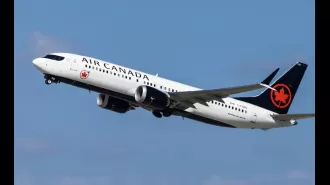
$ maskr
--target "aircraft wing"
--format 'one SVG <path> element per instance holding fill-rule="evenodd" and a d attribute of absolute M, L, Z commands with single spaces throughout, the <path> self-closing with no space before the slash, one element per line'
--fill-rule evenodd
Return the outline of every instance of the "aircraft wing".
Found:
<path fill-rule="evenodd" d="M 278 68 L 273 72 L 266 78 L 260 83 L 248 85 L 216 89 L 209 90 L 205 90 L 189 91 L 181 92 L 169 93 L 171 99 L 175 100 L 179 104 L 184 105 L 183 107 L 187 108 L 190 107 L 194 107 L 193 103 L 199 103 L 208 106 L 206 102 L 208 101 L 215 100 L 222 101 L 222 99 L 231 95 L 241 93 L 258 89 L 266 87 L 275 90 L 269 86 L 269 84 L 279 70 L 279 68 Z"/>
<path fill-rule="evenodd" d="M 310 118 L 314 118 L 315 116 L 315 114 L 280 114 L 276 115 L 271 115 L 274 119 L 281 120 L 288 120 L 286 121 L 292 120 L 296 120 Z"/>
<path fill-rule="evenodd" d="M 222 101 L 222 98 L 224 98 L 230 95 L 245 92 L 267 87 L 269 85 L 266 85 L 261 83 L 259 84 L 255 84 L 249 85 L 224 88 L 209 90 L 188 91 L 182 92 L 169 93 L 171 99 L 172 99 L 183 104 L 185 104 L 190 107 L 194 107 L 193 104 L 196 103 L 200 103 L 204 105 L 208 105 L 205 103 L 208 101 L 215 100 Z"/>

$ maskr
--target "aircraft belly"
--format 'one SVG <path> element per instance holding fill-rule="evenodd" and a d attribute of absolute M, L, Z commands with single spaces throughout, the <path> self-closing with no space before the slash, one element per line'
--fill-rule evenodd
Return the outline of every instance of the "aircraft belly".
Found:
<path fill-rule="evenodd" d="M 225 112 L 219 112 L 219 110 L 215 111 L 216 110 L 209 107 L 206 107 L 202 105 L 199 105 L 195 104 L 196 108 L 190 108 L 186 109 L 186 111 L 197 115 L 200 116 L 204 117 L 217 121 L 221 122 L 235 126 L 237 126 L 236 125 L 230 117 L 225 114 Z"/>

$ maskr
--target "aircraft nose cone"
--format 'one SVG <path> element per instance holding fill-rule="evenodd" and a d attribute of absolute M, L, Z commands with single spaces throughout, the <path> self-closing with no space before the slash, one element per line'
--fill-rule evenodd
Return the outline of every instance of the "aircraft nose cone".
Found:
<path fill-rule="evenodd" d="M 41 63 L 42 65 L 42 63 L 39 58 L 37 58 L 32 61 L 32 62 L 35 67 L 40 71 L 42 71 L 41 67 L 42 69 Z"/>
<path fill-rule="evenodd" d="M 38 66 L 38 57 L 36 60 L 35 58 L 32 62 L 34 66 Z"/>
<path fill-rule="evenodd" d="M 37 63 L 36 59 L 35 58 L 32 62 L 35 67 Z"/>

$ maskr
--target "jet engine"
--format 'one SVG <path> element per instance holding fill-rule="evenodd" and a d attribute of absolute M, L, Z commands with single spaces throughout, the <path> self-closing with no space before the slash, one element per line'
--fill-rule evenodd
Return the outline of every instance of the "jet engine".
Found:
<path fill-rule="evenodd" d="M 290 120 L 291 125 L 298 125 L 298 122 L 295 120 Z"/>
<path fill-rule="evenodd" d="M 144 85 L 140 85 L 136 90 L 135 94 L 135 98 L 136 102 L 140 103 L 144 105 L 152 107 L 154 109 L 160 109 L 162 110 L 169 107 L 170 103 L 170 99 L 168 94 L 157 89 L 149 86 Z"/>
<path fill-rule="evenodd" d="M 98 98 L 97 99 L 97 105 L 102 108 L 113 111 L 119 113 L 124 113 L 128 112 L 131 108 L 131 106 L 129 102 L 119 99 L 112 97 L 108 95 L 103 94 L 99 94 Z"/>

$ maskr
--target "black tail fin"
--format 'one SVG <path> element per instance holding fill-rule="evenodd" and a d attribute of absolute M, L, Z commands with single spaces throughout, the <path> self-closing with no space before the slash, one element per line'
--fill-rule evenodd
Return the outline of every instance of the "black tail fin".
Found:
<path fill-rule="evenodd" d="M 301 81 L 308 66 L 309 65 L 299 62 L 298 62 L 285 73 L 277 80 L 270 86 L 278 91 L 275 91 L 271 89 L 267 89 L 259 95 L 255 97 L 239 97 L 235 99 L 256 105 L 280 114 L 287 114 Z"/>

